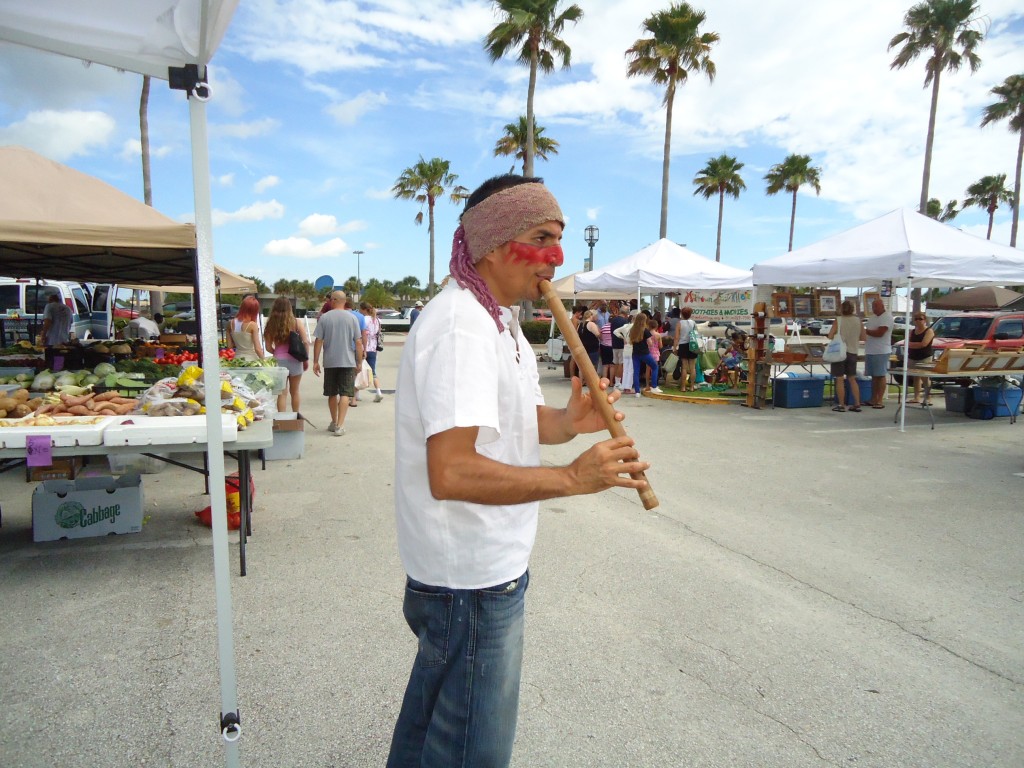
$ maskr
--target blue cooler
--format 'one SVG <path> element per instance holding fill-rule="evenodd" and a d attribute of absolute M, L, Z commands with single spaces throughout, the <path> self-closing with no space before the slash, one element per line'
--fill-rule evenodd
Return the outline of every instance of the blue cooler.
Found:
<path fill-rule="evenodd" d="M 777 407 L 790 408 L 819 407 L 823 404 L 824 388 L 824 380 L 810 377 L 791 377 L 789 378 L 776 378 L 773 382 L 773 404 Z"/>
<path fill-rule="evenodd" d="M 859 389 L 860 399 L 862 405 L 871 400 L 872 394 L 872 378 L 863 378 L 858 376 L 856 379 Z M 848 382 L 845 387 L 846 393 L 846 405 L 851 406 L 855 404 Z"/>
<path fill-rule="evenodd" d="M 1020 413 L 1023 391 L 1017 387 L 972 387 L 971 392 L 973 403 L 968 413 L 970 417 L 983 419 L 997 417 L 1007 417 Z"/>

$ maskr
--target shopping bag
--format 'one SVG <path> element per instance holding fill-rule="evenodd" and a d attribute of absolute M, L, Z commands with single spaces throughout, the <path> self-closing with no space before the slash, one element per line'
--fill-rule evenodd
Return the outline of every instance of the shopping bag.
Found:
<path fill-rule="evenodd" d="M 845 361 L 847 354 L 846 346 L 837 330 L 836 336 L 829 341 L 822 355 L 823 362 L 828 363 L 839 363 Z"/>

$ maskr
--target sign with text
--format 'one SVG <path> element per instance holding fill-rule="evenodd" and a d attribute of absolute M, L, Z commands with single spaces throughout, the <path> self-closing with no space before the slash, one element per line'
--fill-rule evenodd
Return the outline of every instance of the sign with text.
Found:
<path fill-rule="evenodd" d="M 29 467 L 47 467 L 52 466 L 52 444 L 50 435 L 26 435 L 26 465 Z"/>
<path fill-rule="evenodd" d="M 753 289 L 740 289 L 736 290 L 695 290 L 685 291 L 679 294 L 678 301 L 680 308 L 688 306 L 693 310 L 692 319 L 699 321 L 710 320 L 722 320 L 745 319 L 751 315 L 753 304 Z"/>

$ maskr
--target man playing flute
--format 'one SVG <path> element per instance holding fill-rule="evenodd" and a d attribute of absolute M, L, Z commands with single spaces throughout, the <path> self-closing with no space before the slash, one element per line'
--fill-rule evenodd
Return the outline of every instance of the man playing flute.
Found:
<path fill-rule="evenodd" d="M 425 308 L 404 343 L 396 390 L 396 512 L 399 552 L 407 577 L 403 613 L 419 644 L 393 737 L 388 767 L 493 768 L 509 765 L 516 726 L 523 645 L 524 596 L 529 582 L 528 563 L 536 534 L 539 500 L 598 492 L 611 487 L 644 488 L 644 481 L 629 477 L 647 470 L 628 435 L 600 441 L 563 467 L 541 466 L 539 445 L 565 443 L 578 434 L 605 430 L 606 423 L 576 377 L 565 409 L 544 406 L 534 353 L 509 308 L 522 300 L 540 301 L 540 281 L 551 280 L 564 259 L 560 244 L 565 223 L 557 201 L 539 179 L 507 175 L 491 178 L 470 195 L 454 237 L 448 284 Z M 619 396 L 603 379 L 600 393 L 612 404 Z"/>

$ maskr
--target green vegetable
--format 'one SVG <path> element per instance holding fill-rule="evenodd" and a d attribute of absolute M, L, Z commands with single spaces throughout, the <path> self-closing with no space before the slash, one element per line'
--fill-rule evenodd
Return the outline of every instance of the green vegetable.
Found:
<path fill-rule="evenodd" d="M 55 385 L 55 376 L 48 370 L 44 370 L 35 376 L 32 382 L 30 389 L 34 391 L 44 392 L 52 390 Z"/>
<path fill-rule="evenodd" d="M 85 394 L 91 391 L 91 387 L 73 386 L 68 385 L 66 386 L 57 385 L 57 391 L 63 394 L 75 397 Z"/>
<path fill-rule="evenodd" d="M 99 377 L 104 377 L 116 373 L 116 368 L 112 364 L 104 362 L 97 365 L 93 371 L 93 374 Z"/>

